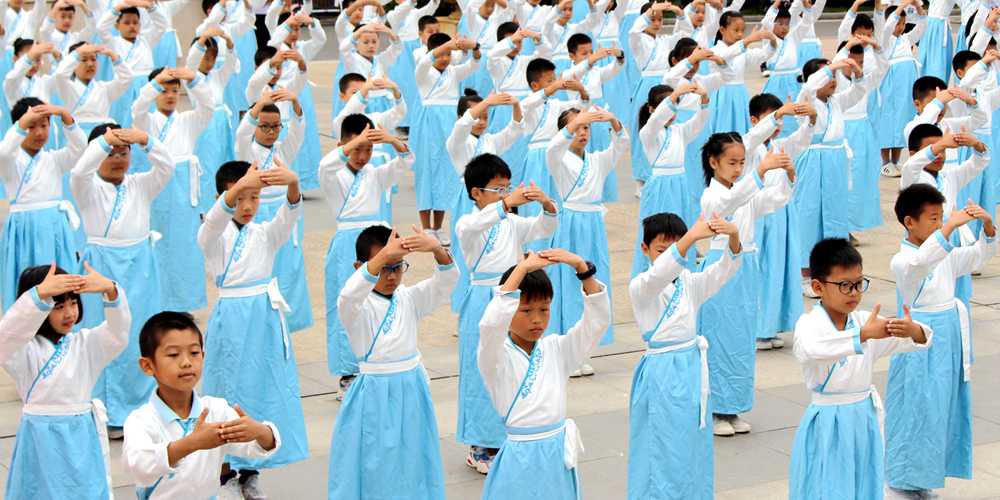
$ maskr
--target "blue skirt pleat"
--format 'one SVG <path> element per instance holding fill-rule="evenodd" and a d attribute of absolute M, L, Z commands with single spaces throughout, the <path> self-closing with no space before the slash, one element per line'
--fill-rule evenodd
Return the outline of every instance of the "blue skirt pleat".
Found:
<path fill-rule="evenodd" d="M 802 69 L 806 62 L 813 59 L 822 58 L 822 52 L 819 40 L 815 40 L 813 41 L 806 41 L 800 44 L 797 49 L 797 59 L 799 68 Z"/>
<path fill-rule="evenodd" d="M 100 441 L 91 412 L 77 415 L 23 415 L 18 426 L 6 484 L 5 498 L 9 500 L 66 499 L 96 499 L 109 497 L 107 474 Z"/>
<path fill-rule="evenodd" d="M 466 265 L 455 228 L 462 216 L 472 213 L 475 202 L 469 198 L 467 190 L 463 182 L 459 187 L 455 202 L 450 215 L 449 231 L 452 244 L 450 248 L 459 272 L 459 281 L 451 295 L 450 306 L 453 313 L 460 313 L 462 301 L 470 285 L 469 271 Z"/>
<path fill-rule="evenodd" d="M 638 226 L 640 230 L 637 235 L 631 275 L 632 279 L 650 268 L 650 259 L 644 255 L 641 247 L 643 236 L 641 229 L 643 220 L 650 216 L 661 213 L 672 213 L 678 215 L 688 224 L 697 219 L 697 215 L 689 212 L 690 205 L 685 201 L 688 197 L 688 184 L 684 175 L 652 175 L 643 187 L 640 202 Z M 692 248 L 688 255 L 688 268 L 693 271 L 695 267 L 695 250 Z"/>
<path fill-rule="evenodd" d="M 303 217 L 300 213 L 294 233 L 275 255 L 272 278 L 277 278 L 281 294 L 292 310 L 286 314 L 287 325 L 290 332 L 295 332 L 311 327 L 314 323 L 312 309 L 305 273 L 305 266 L 302 246 L 304 235 L 304 228 Z M 287 202 L 282 200 L 275 202 L 261 203 L 253 221 L 259 224 L 273 220 L 280 205 Z M 296 237 L 298 242 L 296 246 Z"/>
<path fill-rule="evenodd" d="M 169 30 L 164 32 L 158 44 L 153 51 L 153 63 L 155 68 L 169 67 L 170 68 L 176 68 L 179 55 L 177 50 L 178 46 L 178 41 L 175 30 Z"/>
<path fill-rule="evenodd" d="M 402 52 L 390 68 L 388 74 L 389 78 L 398 85 L 401 94 L 407 106 L 407 114 L 400 123 L 398 127 L 410 127 L 416 120 L 417 115 L 414 111 L 420 100 L 420 96 L 414 76 L 416 68 L 412 52 L 422 45 L 421 39 L 404 41 Z"/>
<path fill-rule="evenodd" d="M 2 304 L 4 313 L 12 306 L 17 298 L 18 282 L 23 271 L 31 267 L 53 263 L 70 273 L 77 268 L 76 249 L 73 234 L 65 214 L 58 206 L 45 209 L 10 213 L 5 221 L 0 239 L 0 276 Z"/>
<path fill-rule="evenodd" d="M 882 226 L 882 218 L 879 187 L 881 154 L 875 143 L 874 133 L 869 120 L 865 118 L 845 121 L 845 137 L 853 153 L 851 161 L 851 175 L 852 185 L 849 191 L 848 203 L 850 208 L 849 225 L 851 231 L 862 231 Z"/>
<path fill-rule="evenodd" d="M 328 360 L 328 369 L 332 376 L 343 376 L 357 374 L 359 370 L 358 359 L 351 347 L 346 331 L 339 319 L 337 301 L 346 282 L 356 271 L 354 265 L 357 260 L 355 244 L 363 228 L 338 229 L 331 241 L 327 254 L 324 268 L 325 276 L 326 320 Z"/>
<path fill-rule="evenodd" d="M 564 464 L 565 430 L 551 437 L 533 441 L 505 441 L 493 461 L 485 482 L 482 498 L 492 500 L 578 500 L 580 496 L 580 487 L 577 469 L 568 470 Z"/>
<path fill-rule="evenodd" d="M 153 248 L 160 277 L 162 310 L 188 312 L 207 307 L 205 259 L 197 241 L 201 222 L 199 208 L 190 204 L 189 160 L 176 162 L 176 170 L 158 196 L 152 201 L 150 223 L 151 229 L 164 235 Z"/>
<path fill-rule="evenodd" d="M 217 190 L 215 181 L 216 173 L 221 165 L 230 161 L 235 161 L 235 138 L 229 115 L 226 110 L 216 108 L 211 121 L 199 136 L 196 142 L 194 152 L 199 159 L 201 166 L 199 212 L 205 214 L 216 203 Z"/>
<path fill-rule="evenodd" d="M 783 103 L 790 95 L 793 102 L 797 99 L 803 85 L 797 79 L 799 75 L 795 74 L 783 74 L 779 75 L 772 75 L 767 79 L 762 93 L 768 93 L 778 97 Z M 779 138 L 788 137 L 798 129 L 798 123 L 795 116 L 784 116 L 782 119 L 782 129 L 778 136 Z"/>
<path fill-rule="evenodd" d="M 630 153 L 633 179 L 647 181 L 651 175 L 651 160 L 646 157 L 639 134 L 639 111 L 647 102 L 649 90 L 662 83 L 662 76 L 643 76 L 634 88 L 632 95 L 631 111 L 628 116 L 629 130 L 637 132 L 630 134 Z"/>
<path fill-rule="evenodd" d="M 731 84 L 720 87 L 711 97 L 711 111 L 709 121 L 712 125 L 713 132 L 736 132 L 744 136 L 750 129 L 749 114 L 749 104 L 750 96 L 745 84 Z"/>
<path fill-rule="evenodd" d="M 629 41 L 629 33 L 636 20 L 641 15 L 638 13 L 626 13 L 623 17 L 619 25 L 619 47 L 623 52 L 626 58 L 626 68 L 623 70 L 625 74 L 627 83 L 630 90 L 636 86 L 641 78 L 641 72 L 635 59 L 631 51 Z M 646 101 L 645 96 L 642 101 Z"/>
<path fill-rule="evenodd" d="M 879 116 L 879 124 L 876 128 L 879 132 L 879 149 L 896 148 L 905 148 L 907 144 L 907 138 L 903 136 L 905 127 L 917 114 L 913 102 L 911 92 L 902 92 L 898 89 L 911 89 L 918 76 L 916 65 L 907 61 L 891 65 L 879 88 L 881 97 L 881 108 Z"/>
<path fill-rule="evenodd" d="M 310 85 L 306 84 L 305 89 L 300 93 L 299 99 L 305 121 L 305 136 L 302 146 L 290 167 L 299 176 L 300 189 L 304 190 L 319 189 L 318 172 L 318 166 L 323 156 L 319 141 L 319 136 L 312 93 Z"/>
<path fill-rule="evenodd" d="M 442 132 L 453 130 L 457 117 L 455 105 L 423 105 L 416 127 L 411 128 L 411 136 L 410 143 L 420 146 L 413 149 L 416 156 L 414 167 L 414 181 L 417 198 L 418 210 L 446 211 L 451 209 L 458 183 L 458 176 L 446 148 L 447 134 Z"/>
<path fill-rule="evenodd" d="M 472 445 L 491 448 L 500 448 L 506 440 L 506 430 L 500 415 L 494 406 L 481 375 L 478 363 L 478 351 L 480 339 L 479 323 L 487 307 L 493 296 L 492 287 L 480 285 L 470 285 L 465 296 L 462 300 L 459 316 L 459 356 L 460 372 L 458 386 L 458 409 L 456 441 Z"/>
<path fill-rule="evenodd" d="M 131 106 L 138 97 L 142 87 L 149 81 L 148 76 L 142 75 L 137 75 L 132 81 L 130 86 L 120 98 L 111 104 L 109 115 L 112 120 L 126 129 L 131 128 L 133 120 Z"/>
<path fill-rule="evenodd" d="M 849 212 L 843 209 L 844 201 L 848 198 L 847 181 L 847 158 L 844 149 L 807 149 L 794 161 L 797 175 L 796 187 L 791 200 L 798 219 L 798 226 L 795 230 L 799 243 L 799 251 L 798 262 L 802 268 L 809 268 L 809 255 L 813 247 L 822 239 L 834 237 L 847 238 L 849 230 Z"/>
<path fill-rule="evenodd" d="M 446 497 L 437 423 L 431 394 L 423 372 L 419 366 L 409 371 L 383 375 L 361 374 L 351 385 L 340 407 L 333 432 L 330 452 L 328 498 L 332 500 L 375 498 L 406 498 L 426 500 L 442 500 Z"/>
<path fill-rule="evenodd" d="M 554 248 L 559 248 L 580 256 L 585 260 L 594 263 L 597 270 L 596 279 L 604 283 L 610 283 L 610 261 L 605 223 L 602 212 L 580 212 L 562 208 L 559 215 L 559 224 L 553 236 L 552 244 Z M 550 319 L 546 333 L 565 335 L 570 328 L 581 320 L 584 308 L 583 297 L 580 293 L 580 281 L 577 277 L 575 269 L 569 266 L 549 266 L 546 270 L 559 300 L 552 301 L 550 309 Z M 599 344 L 606 345 L 614 341 L 613 317 Z M 610 287 L 607 294 L 611 296 Z"/>
<path fill-rule="evenodd" d="M 789 485 L 789 500 L 834 499 L 872 499 L 883 498 L 883 447 L 881 431 L 874 405 L 870 397 L 856 403 L 839 405 L 809 405 L 796 432 L 791 458 Z"/>
<path fill-rule="evenodd" d="M 760 285 L 761 327 L 758 333 L 758 338 L 770 338 L 776 336 L 777 332 L 793 331 L 798 320 L 804 312 L 803 302 L 799 289 L 801 281 L 801 268 L 796 256 L 800 255 L 798 240 L 789 228 L 796 228 L 798 223 L 794 207 L 789 204 L 776 211 L 757 220 L 756 229 L 758 236 L 754 240 L 760 242 L 758 251 L 761 273 Z"/>
<path fill-rule="evenodd" d="M 233 76 L 230 78 L 230 82 L 236 81 L 235 88 L 238 92 L 235 97 L 237 106 L 231 110 L 237 114 L 238 120 L 238 112 L 248 110 L 250 104 L 247 99 L 245 93 L 245 89 L 249 86 L 249 81 L 256 69 L 254 62 L 254 57 L 258 48 L 255 30 L 248 31 L 248 33 L 234 41 L 234 47 L 237 52 L 240 63 L 239 72 L 234 72 Z M 236 127 L 232 128 L 235 132 Z"/>
<path fill-rule="evenodd" d="M 695 345 L 675 352 L 644 355 L 635 368 L 630 395 L 627 499 L 634 500 L 653 498 L 675 500 L 699 499 L 709 500 L 713 499 L 714 469 L 714 448 L 711 422 L 700 429 L 701 358 L 699 348 Z M 709 402 L 705 419 L 711 419 L 712 410 Z"/>
<path fill-rule="evenodd" d="M 279 313 L 271 307 L 267 294 L 260 294 L 256 296 L 218 299 L 211 314 L 205 337 L 205 361 L 202 381 L 204 394 L 225 399 L 231 405 L 237 404 L 256 420 L 272 422 L 281 432 L 282 447 L 272 456 L 265 459 L 253 459 L 227 455 L 226 460 L 234 470 L 276 468 L 308 458 L 308 445 L 301 401 L 294 349 L 290 344 L 286 356 Z"/>
<path fill-rule="evenodd" d="M 954 54 L 950 22 L 942 18 L 929 17 L 927 27 L 921 38 L 916 59 L 920 65 L 920 76 L 933 76 L 939 78 L 947 85 L 952 75 L 952 61 Z M 964 33 L 964 29 L 959 31 Z"/>
<path fill-rule="evenodd" d="M 546 148 L 537 148 L 528 150 L 523 180 L 524 186 L 529 186 L 531 181 L 541 189 L 559 206 L 562 202 L 554 181 L 548 170 L 545 158 Z M 518 213 L 525 217 L 540 216 L 543 211 L 541 204 L 532 202 L 518 207 Z M 529 249 L 535 252 L 552 248 L 552 237 L 546 237 L 524 245 L 525 251 Z"/>

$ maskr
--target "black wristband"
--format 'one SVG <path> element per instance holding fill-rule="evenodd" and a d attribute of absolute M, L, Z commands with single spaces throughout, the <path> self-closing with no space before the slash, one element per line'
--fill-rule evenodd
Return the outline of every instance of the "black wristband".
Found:
<path fill-rule="evenodd" d="M 597 270 L 595 265 L 591 262 L 585 261 L 588 267 L 588 270 L 582 273 L 577 273 L 577 278 L 582 281 L 583 281 L 595 275 Z"/>

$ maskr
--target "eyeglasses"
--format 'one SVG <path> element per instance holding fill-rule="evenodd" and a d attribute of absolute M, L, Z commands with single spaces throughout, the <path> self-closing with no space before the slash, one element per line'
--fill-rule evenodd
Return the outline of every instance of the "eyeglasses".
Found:
<path fill-rule="evenodd" d="M 774 23 L 773 26 L 776 27 L 780 27 L 785 28 L 790 26 L 790 23 L 788 22 L 783 22 L 781 23 Z"/>
<path fill-rule="evenodd" d="M 130 150 L 127 150 L 121 153 L 110 154 L 106 157 L 110 160 L 125 160 L 129 159 L 130 155 Z"/>
<path fill-rule="evenodd" d="M 496 189 L 480 188 L 481 191 L 491 192 L 496 194 L 501 197 L 505 197 L 513 192 L 514 188 L 510 187 L 503 187 Z"/>
<path fill-rule="evenodd" d="M 391 265 L 384 265 L 380 271 L 380 276 L 386 276 L 392 273 L 401 274 L 405 273 L 408 269 L 408 264 L 405 260 L 400 263 L 393 266 Z"/>
<path fill-rule="evenodd" d="M 278 133 L 283 129 L 283 124 L 271 125 L 267 125 L 261 124 L 257 126 L 262 130 L 262 131 L 266 133 L 271 132 Z"/>
<path fill-rule="evenodd" d="M 841 293 L 846 295 L 851 293 L 854 289 L 863 294 L 867 289 L 871 280 L 864 278 L 862 280 L 856 283 L 844 282 L 835 282 L 820 280 L 823 283 L 839 285 L 839 289 Z"/>

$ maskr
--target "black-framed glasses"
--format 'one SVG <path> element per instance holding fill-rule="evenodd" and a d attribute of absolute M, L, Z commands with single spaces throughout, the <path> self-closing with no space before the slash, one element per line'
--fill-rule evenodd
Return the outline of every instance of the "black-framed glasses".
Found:
<path fill-rule="evenodd" d="M 395 265 L 385 265 L 381 268 L 380 272 L 380 276 L 386 276 L 391 273 L 404 274 L 408 269 L 408 264 L 405 260 L 400 263 Z"/>
<path fill-rule="evenodd" d="M 841 293 L 846 295 L 851 293 L 854 289 L 862 293 L 866 291 L 870 283 L 870 279 L 864 278 L 856 283 L 846 282 L 835 282 L 820 280 L 823 283 L 839 285 L 839 289 Z"/>
<path fill-rule="evenodd" d="M 283 124 L 271 125 L 259 124 L 258 126 L 263 132 L 267 133 L 269 132 L 280 133 L 283 127 Z"/>
<path fill-rule="evenodd" d="M 514 189 L 513 187 L 503 187 L 496 189 L 480 188 L 481 191 L 492 192 L 496 194 L 501 197 L 505 197 L 512 193 Z"/>

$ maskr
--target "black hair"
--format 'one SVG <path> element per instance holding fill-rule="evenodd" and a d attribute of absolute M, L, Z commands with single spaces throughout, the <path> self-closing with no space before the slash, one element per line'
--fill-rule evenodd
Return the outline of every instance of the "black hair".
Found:
<path fill-rule="evenodd" d="M 912 96 L 915 101 L 923 101 L 929 94 L 936 93 L 937 89 L 947 89 L 948 85 L 938 77 L 930 76 L 919 77 L 914 83 L 912 91 Z"/>
<path fill-rule="evenodd" d="M 201 6 L 203 11 L 207 16 L 214 6 L 219 3 L 219 0 L 201 0 Z"/>
<path fill-rule="evenodd" d="M 278 50 L 274 47 L 268 46 L 264 46 L 257 50 L 254 56 L 254 62 L 255 66 L 260 66 L 264 62 L 274 57 Z"/>
<path fill-rule="evenodd" d="M 42 283 L 50 270 L 51 264 L 26 268 L 21 274 L 18 281 L 17 293 L 17 297 L 21 297 L 25 293 Z M 78 311 L 78 315 L 75 324 L 79 324 L 83 318 L 84 306 L 79 294 L 72 292 L 68 292 L 59 296 L 55 296 L 51 297 L 56 305 L 72 300 L 76 300 Z M 39 327 L 36 334 L 56 334 L 51 326 L 50 322 L 46 319 Z M 69 273 L 57 265 L 54 273 L 57 275 L 65 275 Z"/>
<path fill-rule="evenodd" d="M 377 248 L 382 248 L 387 245 L 392 232 L 391 228 L 381 225 L 374 225 L 366 228 L 359 234 L 355 244 L 356 256 L 358 262 L 369 262 L 372 252 Z"/>
<path fill-rule="evenodd" d="M 509 36 L 511 36 L 518 31 L 520 27 L 517 23 L 510 21 L 501 24 L 497 27 L 496 32 L 496 38 L 498 42 L 501 41 Z"/>
<path fill-rule="evenodd" d="M 71 53 L 76 51 L 76 49 L 87 44 L 87 42 L 85 41 L 81 41 L 72 45 L 68 48 L 67 53 Z"/>
<path fill-rule="evenodd" d="M 946 200 L 943 194 L 933 186 L 921 183 L 916 183 L 900 191 L 894 206 L 894 211 L 899 223 L 905 225 L 904 219 L 908 216 L 914 219 L 919 219 L 924 210 L 926 205 L 943 205 Z"/>
<path fill-rule="evenodd" d="M 439 32 L 429 36 L 427 42 L 427 47 L 428 51 L 433 51 L 437 48 L 451 41 L 451 37 L 447 33 Z"/>
<path fill-rule="evenodd" d="M 148 77 L 148 81 L 152 82 L 157 76 L 165 70 L 170 69 L 166 67 L 159 67 L 161 68 L 156 68 L 151 71 Z M 166 84 L 179 84 L 181 83 L 179 79 L 171 79 L 163 83 Z"/>
<path fill-rule="evenodd" d="M 440 24 L 439 20 L 433 16 L 427 15 L 419 18 L 418 23 L 418 31 L 422 32 L 428 25 L 436 24 Z"/>
<path fill-rule="evenodd" d="M 483 189 L 494 179 L 499 177 L 510 180 L 512 176 L 511 171 L 505 161 L 498 156 L 490 153 L 486 153 L 475 157 L 465 166 L 464 176 L 465 180 L 466 188 L 469 199 L 473 199 L 472 194 L 472 189 L 475 188 Z"/>
<path fill-rule="evenodd" d="M 67 11 L 76 13 L 75 12 L 75 7 L 71 5 L 63 5 L 65 6 L 59 8 L 58 10 L 61 11 Z"/>
<path fill-rule="evenodd" d="M 862 265 L 862 254 L 845 238 L 827 238 L 818 242 L 810 252 L 809 263 L 810 276 L 814 279 L 822 281 L 829 277 L 834 267 L 851 268 Z"/>
<path fill-rule="evenodd" d="M 762 93 L 751 98 L 749 104 L 749 115 L 759 119 L 765 115 L 777 110 L 783 106 L 781 99 L 774 95 L 769 93 Z"/>
<path fill-rule="evenodd" d="M 375 128 L 374 124 L 369 117 L 363 114 L 352 114 L 345 117 L 341 124 L 340 137 L 341 141 L 348 141 L 361 134 L 366 127 Z"/>
<path fill-rule="evenodd" d="M 473 103 L 479 103 L 484 100 L 473 88 L 467 88 L 463 90 L 465 95 L 459 98 L 457 108 L 457 112 L 459 117 L 463 116 L 467 110 L 471 108 Z"/>
<path fill-rule="evenodd" d="M 277 26 L 280 26 L 285 23 L 286 20 L 290 17 L 291 17 L 291 12 L 284 12 L 279 15 L 279 16 L 277 20 Z"/>
<path fill-rule="evenodd" d="M 121 129 L 121 126 L 115 123 L 102 123 L 104 124 L 97 125 L 91 132 L 88 138 L 88 143 L 93 141 L 106 134 L 108 130 L 112 130 Z"/>
<path fill-rule="evenodd" d="M 698 46 L 698 42 L 690 38 L 685 37 L 678 40 L 674 47 L 669 54 L 668 61 L 671 67 L 679 63 L 691 55 Z"/>
<path fill-rule="evenodd" d="M 221 195 L 227 190 L 230 184 L 235 184 L 245 176 L 251 166 L 250 162 L 240 161 L 229 161 L 220 166 L 216 173 L 215 178 L 217 193 Z"/>
<path fill-rule="evenodd" d="M 851 30 L 852 34 L 856 32 L 857 30 L 862 29 L 874 30 L 875 26 L 873 20 L 869 15 L 862 13 L 858 13 L 852 25 Z"/>
<path fill-rule="evenodd" d="M 18 38 L 14 41 L 13 45 L 14 55 L 18 55 L 24 50 L 29 50 L 34 43 L 33 39 Z"/>
<path fill-rule="evenodd" d="M 815 58 L 817 59 L 812 59 L 806 62 L 803 66 L 801 75 L 797 78 L 798 82 L 805 83 L 811 75 L 824 68 L 829 64 L 828 60 L 821 58 Z"/>
<path fill-rule="evenodd" d="M 722 40 L 723 36 L 721 32 L 721 28 L 728 28 L 733 19 L 743 19 L 743 15 L 737 11 L 726 11 L 719 17 L 719 30 L 716 35 L 716 42 Z"/>
<path fill-rule="evenodd" d="M 46 104 L 41 100 L 34 97 L 24 97 L 16 102 L 14 106 L 11 108 L 10 115 L 11 121 L 16 124 L 24 114 L 26 114 L 31 107 L 39 106 Z"/>
<path fill-rule="evenodd" d="M 125 14 L 133 14 L 139 17 L 140 13 L 139 9 L 135 7 L 127 7 L 129 8 L 122 9 L 119 14 L 116 24 L 123 18 Z"/>
<path fill-rule="evenodd" d="M 205 40 L 205 51 L 212 50 L 218 51 L 218 44 L 213 37 L 210 37 Z M 193 40 L 192 45 L 196 44 L 201 37 L 197 37 Z"/>
<path fill-rule="evenodd" d="M 567 49 L 569 53 L 575 54 L 577 50 L 581 45 L 585 45 L 589 44 L 593 46 L 593 40 L 586 34 L 582 33 L 578 33 L 571 36 L 567 42 Z"/>
<path fill-rule="evenodd" d="M 339 89 L 340 93 L 346 93 L 350 84 L 353 83 L 360 83 L 364 84 L 367 80 L 363 75 L 356 73 L 347 73 L 340 79 L 339 84 Z"/>
<path fill-rule="evenodd" d="M 640 108 L 638 117 L 640 129 L 644 127 L 653 113 L 648 109 L 651 107 L 655 109 L 675 90 L 670 85 L 660 85 L 656 85 L 649 90 L 646 103 Z"/>
<path fill-rule="evenodd" d="M 517 289 L 521 292 L 521 299 L 528 302 L 539 299 L 544 300 L 551 300 L 554 296 L 554 290 L 550 278 L 544 269 L 539 269 L 525 274 Z M 499 278 L 501 287 L 509 278 L 516 266 L 512 266 Z"/>
<path fill-rule="evenodd" d="M 139 336 L 139 345 L 141 357 L 153 360 L 155 353 L 163 337 L 170 331 L 190 331 L 197 334 L 199 344 L 203 349 L 204 345 L 202 333 L 195 323 L 191 315 L 187 313 L 168 311 L 164 311 L 151 316 L 142 327 Z"/>
<path fill-rule="evenodd" d="M 885 8 L 884 15 L 887 20 L 898 8 L 898 5 L 891 5 Z M 906 17 L 906 12 L 902 10 L 900 14 L 901 19 Z"/>
<path fill-rule="evenodd" d="M 342 11 L 345 10 L 353 4 L 357 0 L 342 0 Z"/>
<path fill-rule="evenodd" d="M 654 4 L 654 2 L 647 2 L 640 8 L 639 12 L 643 14 L 645 14 Z"/>
<path fill-rule="evenodd" d="M 848 53 L 855 54 L 859 55 L 864 54 L 864 47 L 859 44 L 851 46 Z M 838 46 L 837 50 L 838 52 L 844 49 L 848 42 L 843 40 Z"/>
<path fill-rule="evenodd" d="M 787 8 L 782 5 L 778 9 L 774 19 L 791 19 L 791 13 Z"/>
<path fill-rule="evenodd" d="M 922 149 L 922 144 L 925 139 L 934 137 L 939 138 L 943 137 L 943 134 L 940 128 L 935 125 L 923 123 L 915 126 L 908 136 L 908 149 L 912 152 L 916 152 Z"/>
<path fill-rule="evenodd" d="M 680 239 L 687 233 L 688 229 L 685 223 L 681 217 L 673 213 L 665 212 L 649 216 L 642 220 L 643 241 L 647 247 L 658 237 L 662 236 L 668 239 Z"/>
<path fill-rule="evenodd" d="M 742 138 L 738 132 L 727 132 L 725 133 L 713 133 L 705 144 L 702 149 L 702 160 L 706 186 L 709 186 L 711 180 L 714 176 L 714 170 L 711 166 L 710 159 L 720 157 L 728 147 L 733 144 L 738 144 L 743 145 Z"/>
<path fill-rule="evenodd" d="M 982 59 L 981 55 L 975 52 L 968 50 L 964 50 L 955 54 L 953 58 L 953 70 L 956 72 L 960 70 L 965 71 L 969 62 L 978 61 Z"/>
<path fill-rule="evenodd" d="M 555 72 L 557 69 L 553 63 L 547 59 L 541 58 L 536 58 L 529 62 L 526 69 L 525 77 L 529 85 L 534 82 L 538 82 L 542 78 L 543 74 L 550 71 Z"/>
<path fill-rule="evenodd" d="M 570 121 L 572 115 L 580 114 L 580 110 L 575 108 L 569 108 L 571 109 L 564 110 L 559 116 L 557 120 L 557 129 L 561 130 L 566 127 Z"/>

